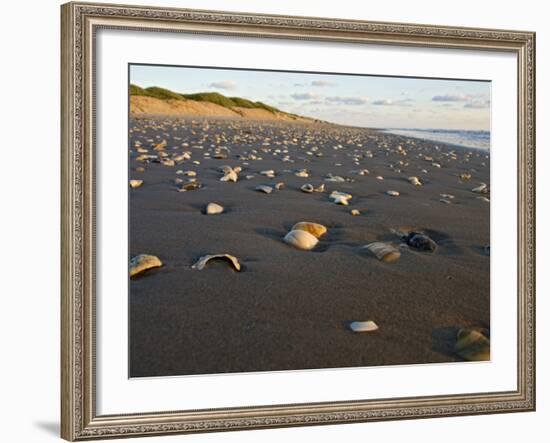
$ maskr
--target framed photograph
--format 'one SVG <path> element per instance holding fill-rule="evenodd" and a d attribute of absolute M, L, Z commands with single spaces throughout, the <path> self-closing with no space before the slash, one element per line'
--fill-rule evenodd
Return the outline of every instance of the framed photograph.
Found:
<path fill-rule="evenodd" d="M 530 32 L 98 4 L 69 3 L 62 6 L 62 438 L 73 440 L 527 411 L 535 409 L 535 34 Z"/>

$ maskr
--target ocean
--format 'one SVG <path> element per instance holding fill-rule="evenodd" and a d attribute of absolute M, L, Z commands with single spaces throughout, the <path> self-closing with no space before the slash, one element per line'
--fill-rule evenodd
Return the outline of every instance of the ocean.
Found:
<path fill-rule="evenodd" d="M 446 143 L 471 148 L 479 149 L 488 151 L 490 148 L 490 131 L 474 130 L 455 130 L 433 129 L 385 129 L 384 132 L 426 140 L 437 142 Z"/>

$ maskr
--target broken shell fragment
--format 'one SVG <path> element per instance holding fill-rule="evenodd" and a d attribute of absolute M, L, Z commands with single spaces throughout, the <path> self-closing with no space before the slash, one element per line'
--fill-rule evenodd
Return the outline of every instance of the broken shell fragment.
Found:
<path fill-rule="evenodd" d="M 183 185 L 182 186 L 178 191 L 179 192 L 185 192 L 199 189 L 203 186 L 200 183 L 195 181 L 195 182 L 188 183 Z"/>
<path fill-rule="evenodd" d="M 223 213 L 224 209 L 224 207 L 216 203 L 211 202 L 206 206 L 205 213 L 209 215 L 213 215 Z"/>
<path fill-rule="evenodd" d="M 280 182 L 276 183 L 274 187 L 275 187 L 275 189 L 279 190 L 284 189 L 285 184 L 283 183 L 285 182 Z"/>
<path fill-rule="evenodd" d="M 321 237 L 323 235 L 327 232 L 327 228 L 323 225 L 317 223 L 304 221 L 305 222 L 299 222 L 294 225 L 291 229 L 291 231 L 298 230 L 302 230 L 308 232 L 317 238 Z"/>
<path fill-rule="evenodd" d="M 389 263 L 393 262 L 399 259 L 401 254 L 398 249 L 397 249 L 390 244 L 381 242 L 375 242 L 367 245 L 365 247 L 380 260 Z"/>
<path fill-rule="evenodd" d="M 351 215 L 356 216 L 360 215 L 360 211 L 356 209 L 353 209 L 350 211 Z"/>
<path fill-rule="evenodd" d="M 472 192 L 484 194 L 488 193 L 487 185 L 485 183 L 481 183 L 479 186 L 472 189 Z"/>
<path fill-rule="evenodd" d="M 390 190 L 386 191 L 386 194 L 390 196 L 398 196 L 401 194 L 397 191 L 393 190 Z"/>
<path fill-rule="evenodd" d="M 413 176 L 408 178 L 409 183 L 410 183 L 415 186 L 422 186 L 422 184 L 420 180 L 415 176 Z"/>
<path fill-rule="evenodd" d="M 300 170 L 295 173 L 295 176 L 302 178 L 306 178 L 309 177 L 309 173 L 304 169 Z"/>
<path fill-rule="evenodd" d="M 146 254 L 141 254 L 134 257 L 130 260 L 130 277 L 133 277 L 150 269 L 154 268 L 161 267 L 163 264 L 159 258 L 155 256 Z"/>
<path fill-rule="evenodd" d="M 309 184 L 304 184 L 300 189 L 304 192 L 308 193 L 312 193 L 314 192 L 314 188 L 313 185 Z"/>
<path fill-rule="evenodd" d="M 129 186 L 132 188 L 136 188 L 140 187 L 143 183 L 143 180 L 141 180 L 133 179 L 129 181 Z"/>
<path fill-rule="evenodd" d="M 233 170 L 229 170 L 224 176 L 220 178 L 220 181 L 225 182 L 231 181 L 233 182 L 237 182 L 238 178 L 238 177 L 237 173 Z"/>
<path fill-rule="evenodd" d="M 335 204 L 345 205 L 349 204 L 348 200 L 352 198 L 352 195 L 350 194 L 345 193 L 337 191 L 333 191 L 329 196 L 330 200 L 331 198 Z"/>
<path fill-rule="evenodd" d="M 236 271 L 241 271 L 241 265 L 239 261 L 236 257 L 229 254 L 214 254 L 212 255 L 207 255 L 200 257 L 196 263 L 192 265 L 192 269 L 203 270 L 209 261 L 217 259 L 221 259 L 227 261 L 232 265 Z"/>
<path fill-rule="evenodd" d="M 426 251 L 434 252 L 437 248 L 437 243 L 434 241 L 427 235 L 423 233 L 419 232 L 412 231 L 406 236 L 405 241 L 410 247 L 421 250 Z"/>
<path fill-rule="evenodd" d="M 463 173 L 459 174 L 459 179 L 463 181 L 466 181 L 471 179 L 471 174 L 469 173 Z"/>
<path fill-rule="evenodd" d="M 270 194 L 273 190 L 273 188 L 269 186 L 265 185 L 260 185 L 255 188 L 257 192 L 258 191 L 261 192 L 268 194 Z"/>
<path fill-rule="evenodd" d="M 317 237 L 310 233 L 304 230 L 296 229 L 297 230 L 292 230 L 285 235 L 284 240 L 287 244 L 303 250 L 311 250 L 317 245 L 318 241 Z"/>
<path fill-rule="evenodd" d="M 349 328 L 354 332 L 371 332 L 377 330 L 378 328 L 377 324 L 373 321 L 368 320 L 370 321 L 356 321 L 352 322 L 349 324 Z"/>
<path fill-rule="evenodd" d="M 457 334 L 457 341 L 455 345 L 455 352 L 461 357 L 469 361 L 486 361 L 490 360 L 490 339 L 478 328 L 461 328 Z"/>

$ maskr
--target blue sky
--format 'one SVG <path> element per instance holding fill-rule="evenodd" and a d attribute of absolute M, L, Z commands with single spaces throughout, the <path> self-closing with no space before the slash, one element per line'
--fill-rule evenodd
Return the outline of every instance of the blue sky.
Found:
<path fill-rule="evenodd" d="M 490 130 L 490 82 L 369 76 L 320 74 L 285 72 L 156 66 L 130 65 L 130 82 L 142 87 L 159 86 L 181 93 L 218 92 L 228 96 L 237 96 L 256 101 L 261 101 L 285 111 L 338 123 L 366 127 L 406 128 L 463 129 Z"/>

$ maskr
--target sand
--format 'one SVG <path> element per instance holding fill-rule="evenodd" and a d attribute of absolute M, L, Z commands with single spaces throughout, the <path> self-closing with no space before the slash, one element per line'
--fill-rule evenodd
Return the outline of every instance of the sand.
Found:
<path fill-rule="evenodd" d="M 481 182 L 490 183 L 489 153 L 380 133 L 373 130 L 324 125 L 306 125 L 275 122 L 150 118 L 131 119 L 129 178 L 144 180 L 141 187 L 130 190 L 130 256 L 153 253 L 165 264 L 130 281 L 130 376 L 135 377 L 451 362 L 462 360 L 452 351 L 458 329 L 467 326 L 490 327 L 490 258 L 483 250 L 489 243 L 490 205 L 470 190 Z M 421 229 L 439 244 L 434 254 L 401 247 L 401 258 L 393 263 L 380 262 L 362 246 L 374 241 L 386 241 L 398 246 L 404 242 L 391 230 L 406 226 Z M 312 251 L 296 250 L 282 241 L 290 227 L 301 220 L 324 224 L 329 230 Z M 166 154 L 191 152 L 191 159 L 173 167 L 137 161 L 136 140 L 153 155 L 152 145 L 166 139 Z M 239 258 L 243 268 L 239 273 L 223 262 L 211 262 L 202 272 L 191 268 L 200 256 L 227 252 Z M 175 171 L 195 171 L 203 188 L 179 193 L 174 178 L 188 179 Z M 242 166 L 238 182 L 220 182 L 222 165 Z M 379 328 L 374 332 L 356 333 L 349 329 L 350 322 L 373 320 Z M 328 198 L 333 189 L 354 195 L 347 206 L 336 205 Z M 211 145 L 228 147 L 228 159 L 204 159 L 204 152 L 215 153 Z M 304 183 L 325 184 L 325 193 L 305 193 L 299 190 Z M 272 185 L 283 181 L 286 186 L 267 195 L 254 190 L 259 185 Z M 223 214 L 205 215 L 204 208 L 210 201 L 225 206 Z M 352 178 L 354 182 L 336 183 L 322 180 L 329 174 Z M 254 149 L 262 160 L 243 161 L 237 157 Z M 292 162 L 281 161 L 285 154 L 272 155 L 274 150 L 286 148 Z M 451 204 L 442 204 L 440 194 L 454 194 Z M 416 188 L 407 180 L 416 175 L 424 184 Z M 298 169 L 308 169 L 309 179 L 294 176 Z M 276 175 L 271 180 L 258 172 L 273 169 Z M 459 181 L 458 173 L 471 172 L 470 181 Z M 397 198 L 385 194 L 388 189 L 400 192 Z M 361 211 L 357 217 L 350 214 L 352 208 Z M 440 168 L 423 157 L 430 155 Z M 353 173 L 368 168 L 369 175 Z M 401 144 L 406 156 L 396 149 Z M 456 160 L 447 155 L 454 151 Z"/>

